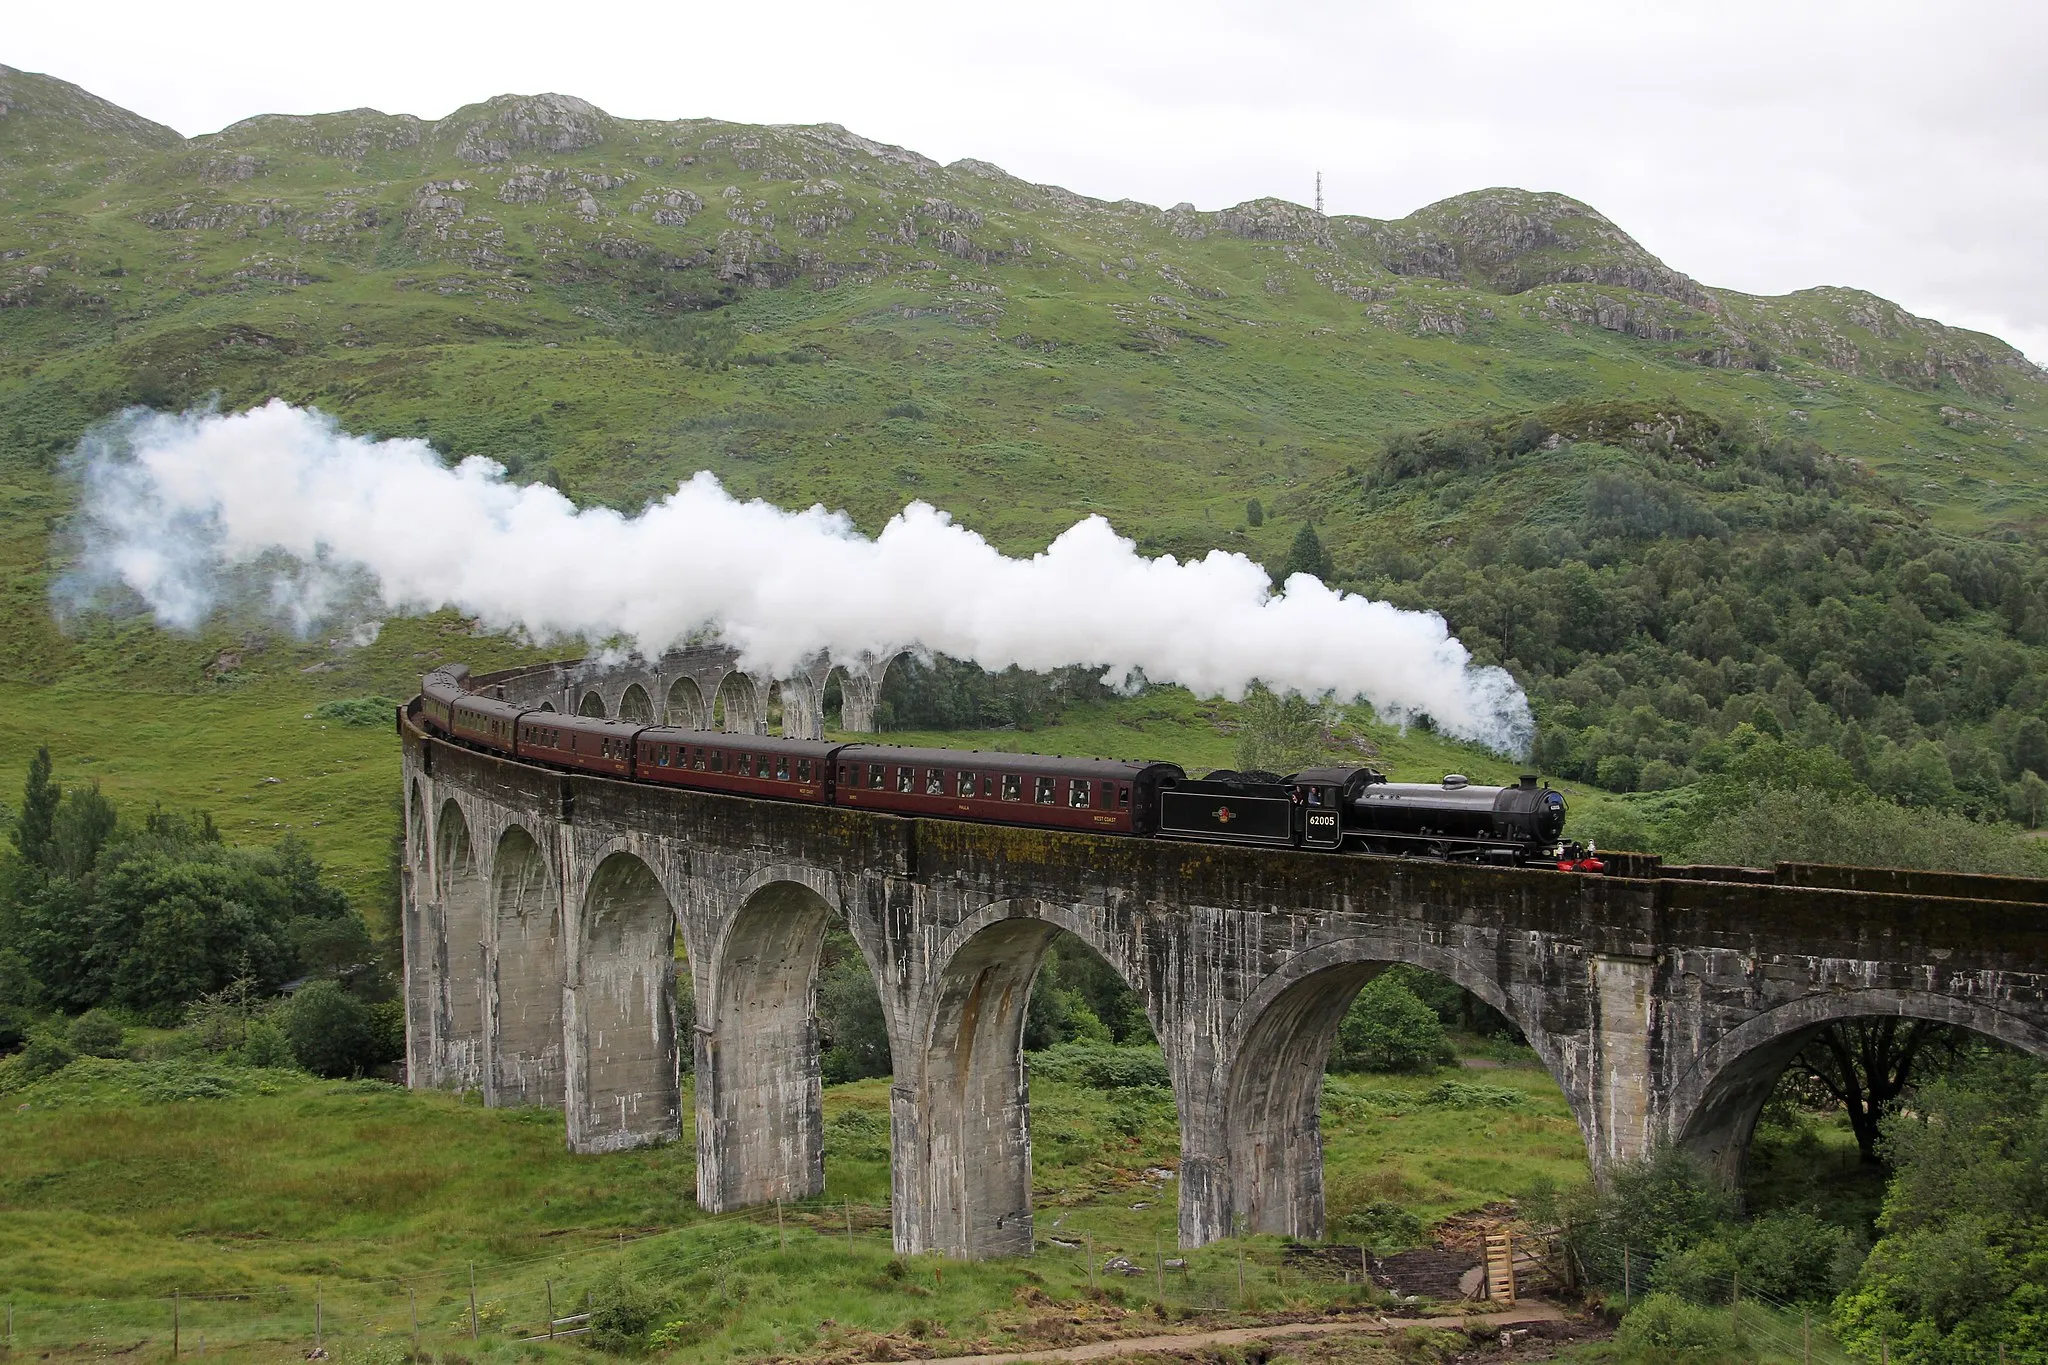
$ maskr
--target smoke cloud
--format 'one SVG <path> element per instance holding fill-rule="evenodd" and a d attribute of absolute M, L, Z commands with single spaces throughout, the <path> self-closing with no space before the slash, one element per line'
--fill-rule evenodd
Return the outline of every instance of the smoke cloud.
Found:
<path fill-rule="evenodd" d="M 635 515 L 575 506 L 546 485 L 513 485 L 495 462 L 474 456 L 449 469 L 425 441 L 351 436 L 327 415 L 276 401 L 240 414 L 127 412 L 87 438 L 76 457 L 84 492 L 79 566 L 58 585 L 61 604 L 87 609 L 132 590 L 163 627 L 192 630 L 220 610 L 255 606 L 298 631 L 447 606 L 532 639 L 620 640 L 647 656 L 710 632 L 737 648 L 747 669 L 786 674 L 823 649 L 843 658 L 913 645 L 998 668 L 1050 669 L 1075 663 L 1236 699 L 1255 680 L 1313 697 L 1363 698 L 1391 720 L 1427 716 L 1441 731 L 1509 753 L 1525 753 L 1533 729 L 1527 700 L 1504 669 L 1476 666 L 1441 617 L 1334 591 L 1309 575 L 1294 575 L 1276 595 L 1263 568 L 1241 554 L 1214 551 L 1196 561 L 1143 557 L 1099 515 L 1082 519 L 1029 559 L 1006 556 L 929 504 L 911 503 L 872 540 L 822 505 L 798 512 L 736 498 L 705 471 Z"/>

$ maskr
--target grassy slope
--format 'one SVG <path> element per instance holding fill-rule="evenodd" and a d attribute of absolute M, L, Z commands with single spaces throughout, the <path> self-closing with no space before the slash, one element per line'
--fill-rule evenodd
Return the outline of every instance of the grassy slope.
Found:
<path fill-rule="evenodd" d="M 0 1172 L 0 1278 L 22 1316 L 24 1345 L 87 1348 L 86 1303 L 102 1341 L 165 1343 L 169 1292 L 188 1294 L 186 1333 L 210 1332 L 210 1350 L 252 1360 L 310 1331 L 312 1287 L 320 1281 L 328 1330 L 345 1354 L 361 1353 L 375 1333 L 407 1333 L 406 1285 L 418 1290 L 430 1347 L 466 1346 L 466 1269 L 473 1262 L 491 1336 L 535 1325 L 551 1278 L 559 1304 L 571 1304 L 616 1261 L 685 1280 L 691 1294 L 715 1300 L 724 1273 L 734 1308 L 688 1356 L 708 1359 L 815 1339 L 821 1319 L 886 1332 L 922 1316 L 961 1336 L 981 1335 L 1005 1321 L 1014 1291 L 1033 1284 L 1067 1298 L 1086 1285 L 1086 1265 L 1053 1237 L 1152 1265 L 1155 1239 L 1173 1243 L 1174 1188 L 1145 1172 L 1175 1163 L 1174 1109 L 1163 1095 L 1131 1136 L 1114 1122 L 1130 1100 L 1044 1080 L 1032 1085 L 1041 1255 L 1029 1264 L 915 1266 L 909 1281 L 889 1279 L 883 1215 L 889 1177 L 873 1132 L 887 1133 L 885 1079 L 828 1090 L 827 1200 L 788 1215 L 792 1249 L 777 1253 L 773 1211 L 710 1219 L 695 1210 L 690 1144 L 590 1158 L 564 1152 L 558 1113 L 482 1110 L 469 1098 L 244 1072 L 257 1094 L 169 1103 L 139 1093 L 164 1065 L 88 1061 L 8 1100 L 0 1125 L 12 1157 Z M 1528 1096 L 1517 1108 L 1475 1112 L 1422 1105 L 1428 1079 L 1335 1078 L 1325 1107 L 1333 1227 L 1374 1199 L 1407 1199 L 1431 1216 L 1513 1194 L 1539 1176 L 1572 1178 L 1583 1171 L 1583 1146 L 1556 1087 L 1537 1069 L 1463 1073 Z M 1201 1252 L 1176 1301 L 1234 1303 L 1233 1246 Z M 1254 1240 L 1249 1271 L 1252 1290 L 1271 1304 L 1278 1285 L 1272 1244 Z M 1341 1295 L 1341 1286 L 1304 1287 L 1297 1277 L 1284 1292 L 1312 1301 Z M 841 1201 L 851 1202 L 857 1236 L 848 1250 Z M 1142 1300 L 1152 1280 L 1130 1285 Z"/>

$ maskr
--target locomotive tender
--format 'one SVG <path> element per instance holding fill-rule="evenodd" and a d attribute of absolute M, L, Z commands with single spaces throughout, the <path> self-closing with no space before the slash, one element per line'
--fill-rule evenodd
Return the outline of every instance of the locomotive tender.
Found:
<path fill-rule="evenodd" d="M 1552 865 L 1563 871 L 1602 872 L 1591 850 L 1563 840 L 1564 795 L 1526 775 L 1512 788 L 1474 785 L 1455 773 L 1438 784 L 1392 782 L 1372 768 L 1312 768 L 1290 775 L 1221 771 L 1193 780 L 1177 764 L 805 740 L 721 733 L 571 715 L 507 702 L 500 687 L 472 693 L 467 666 L 451 664 L 423 677 L 420 696 L 400 712 L 452 741 L 531 762 L 618 778 L 745 796 L 877 810 L 889 813 L 1170 839 L 1422 857 L 1505 865 Z"/>

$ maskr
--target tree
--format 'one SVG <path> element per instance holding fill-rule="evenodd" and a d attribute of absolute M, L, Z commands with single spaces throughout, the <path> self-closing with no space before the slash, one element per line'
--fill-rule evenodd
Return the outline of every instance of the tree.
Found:
<path fill-rule="evenodd" d="M 1305 573 L 1322 580 L 1330 579 L 1334 570 L 1333 561 L 1310 523 L 1304 522 L 1292 543 L 1281 573 L 1282 582 L 1297 573 Z"/>
<path fill-rule="evenodd" d="M 1382 974 L 1362 989 L 1343 1018 L 1329 1064 L 1331 1069 L 1388 1072 L 1427 1072 L 1451 1060 L 1451 1051 L 1437 1013 L 1421 1001 L 1391 972 Z"/>
<path fill-rule="evenodd" d="M 1922 1020 L 1887 1017 L 1835 1021 L 1823 1026 L 1797 1055 L 1794 1065 L 1846 1110 L 1863 1163 L 1878 1164 L 1881 1123 L 1927 1062 L 1953 1059 L 1962 1038 L 1953 1026 Z"/>
<path fill-rule="evenodd" d="M 1254 498 L 1249 500 L 1246 505 L 1246 520 L 1249 527 L 1256 528 L 1262 526 L 1264 519 L 1264 510 L 1259 499 Z"/>
<path fill-rule="evenodd" d="M 88 877 L 96 866 L 102 850 L 118 826 L 118 814 L 111 801 L 102 794 L 96 781 L 89 787 L 65 793 L 53 816 L 46 860 L 53 871 L 75 881 Z"/>
<path fill-rule="evenodd" d="M 821 1066 L 825 1081 L 834 1084 L 890 1074 L 892 1067 L 886 1021 L 872 973 L 853 939 L 841 929 L 828 935 L 818 993 L 818 1014 L 823 1047 Z"/>
<path fill-rule="evenodd" d="M 1255 684 L 1247 693 L 1239 708 L 1240 725 L 1235 756 L 1240 771 L 1292 772 L 1313 764 L 1321 755 L 1324 739 L 1319 709 L 1297 693 L 1278 696 L 1262 684 Z"/>
<path fill-rule="evenodd" d="M 1876 1360 L 1887 1343 L 1892 1359 L 1912 1365 L 1973 1365 L 2005 1355 L 2017 1365 L 2042 1365 L 2048 1354 L 2048 1180 L 2048 1065 L 2001 1048 L 1978 1050 L 1953 1073 L 1916 1088 L 1912 1103 L 1884 1121 L 1884 1149 L 1894 1168 L 1877 1225 L 1882 1236 L 1861 1267 L 1856 1284 L 1836 1301 L 1832 1326 L 1845 1347 L 1864 1360 Z"/>
<path fill-rule="evenodd" d="M 52 777 L 53 764 L 48 746 L 40 746 L 32 760 L 25 783 L 22 809 L 17 816 L 12 834 L 13 843 L 25 862 L 38 867 L 48 866 L 54 819 L 63 793 Z"/>

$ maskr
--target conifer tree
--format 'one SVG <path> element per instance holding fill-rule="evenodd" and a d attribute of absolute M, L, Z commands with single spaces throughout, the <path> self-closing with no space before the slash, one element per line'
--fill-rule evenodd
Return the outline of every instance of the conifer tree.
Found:
<path fill-rule="evenodd" d="M 51 855 L 55 818 L 62 792 L 53 779 L 53 763 L 47 746 L 41 746 L 32 760 L 24 788 L 23 804 L 12 832 L 12 840 L 25 862 L 41 867 L 48 866 Z"/>
<path fill-rule="evenodd" d="M 1281 576 L 1282 582 L 1295 573 L 1307 573 L 1327 582 L 1333 571 L 1333 564 L 1330 556 L 1317 535 L 1312 524 L 1305 522 L 1297 533 L 1284 564 Z"/>

